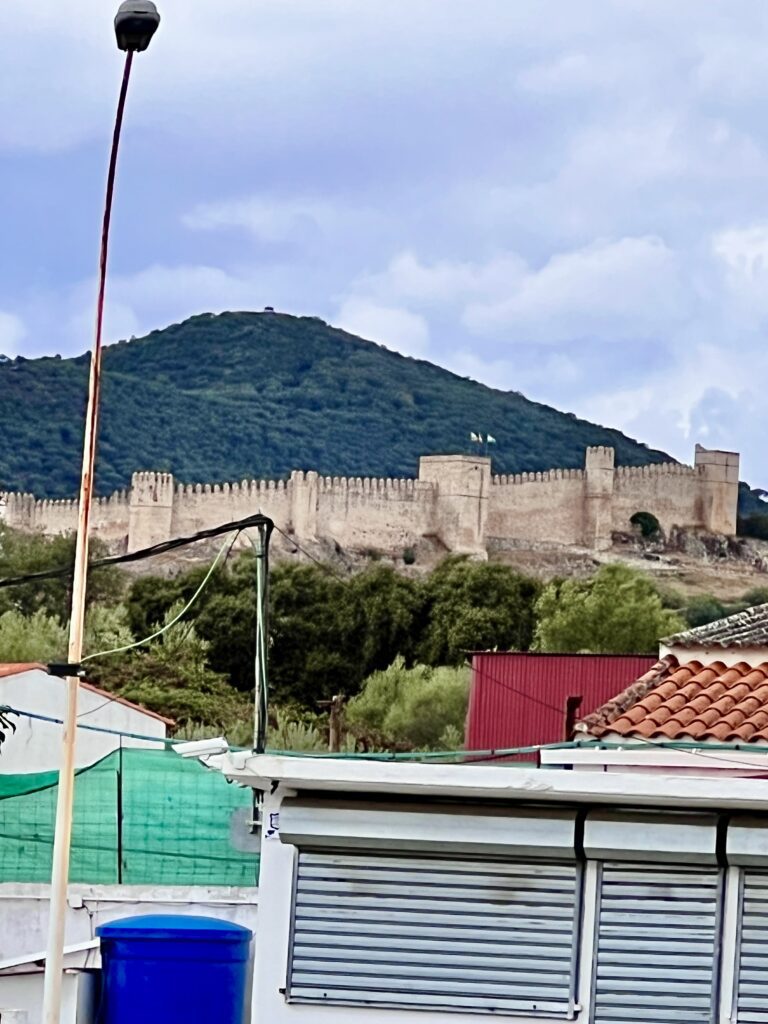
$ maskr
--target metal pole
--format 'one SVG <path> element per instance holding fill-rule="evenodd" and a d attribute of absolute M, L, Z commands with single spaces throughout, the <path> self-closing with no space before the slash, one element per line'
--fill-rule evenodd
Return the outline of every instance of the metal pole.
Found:
<path fill-rule="evenodd" d="M 95 334 L 90 366 L 88 402 L 86 412 L 77 535 L 74 568 L 68 654 L 69 664 L 78 665 L 82 657 L 89 541 L 89 531 L 98 422 L 101 370 L 103 319 L 110 221 L 120 135 L 134 51 L 128 51 L 126 58 L 114 129 L 108 175 L 101 240 Z M 79 679 L 70 676 L 67 681 L 67 703 L 63 735 L 54 838 L 47 955 L 45 969 L 43 1005 L 43 1024 L 60 1024 L 61 996 L 74 792 L 75 749 Z"/>

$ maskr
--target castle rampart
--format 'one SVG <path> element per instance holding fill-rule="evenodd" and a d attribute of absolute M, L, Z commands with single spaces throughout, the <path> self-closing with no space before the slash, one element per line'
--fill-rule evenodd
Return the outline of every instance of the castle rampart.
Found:
<path fill-rule="evenodd" d="M 133 550 L 263 511 L 299 542 L 329 539 L 348 549 L 398 553 L 425 537 L 436 538 L 446 550 L 483 557 L 490 540 L 540 541 L 599 549 L 610 546 L 612 533 L 630 531 L 632 518 L 638 511 L 653 514 L 666 533 L 674 526 L 730 535 L 736 532 L 739 455 L 696 447 L 694 467 L 674 463 L 616 468 L 613 448 L 587 448 L 584 469 L 562 469 L 492 477 L 490 459 L 466 455 L 422 456 L 417 479 L 319 477 L 315 472 L 294 471 L 289 480 L 181 485 L 169 473 L 134 473 L 129 491 L 96 500 L 93 513 L 93 534 L 117 550 Z M 32 494 L 0 494 L 0 515 L 11 527 L 52 536 L 75 531 L 77 524 L 76 500 L 36 500 Z"/>

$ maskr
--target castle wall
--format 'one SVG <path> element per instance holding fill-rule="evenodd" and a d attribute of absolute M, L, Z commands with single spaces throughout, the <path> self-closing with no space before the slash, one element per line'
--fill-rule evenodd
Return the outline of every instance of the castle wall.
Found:
<path fill-rule="evenodd" d="M 629 533 L 632 528 L 630 521 L 633 515 L 643 511 L 653 513 L 666 534 L 674 525 L 683 528 L 707 528 L 702 495 L 701 475 L 695 468 L 677 464 L 654 464 L 641 467 L 620 467 L 616 470 L 611 506 L 612 530 Z"/>
<path fill-rule="evenodd" d="M 492 477 L 490 459 L 464 455 L 428 456 L 420 460 L 418 480 L 319 477 L 317 473 L 295 471 L 288 481 L 246 481 L 239 483 L 180 485 L 168 474 L 134 473 L 130 491 L 94 501 L 93 534 L 117 550 L 135 550 L 262 512 L 299 542 L 326 539 L 352 550 L 376 550 L 396 555 L 426 536 L 439 539 L 447 551 L 485 557 L 488 539 L 545 542 L 602 549 L 610 546 L 613 531 L 628 532 L 636 512 L 652 512 L 667 533 L 674 525 L 733 536 L 736 529 L 739 459 L 737 454 L 697 448 L 694 467 L 672 464 L 615 468 L 613 448 L 587 448 L 584 468 Z M 0 494 L 0 517 L 14 528 L 51 535 L 73 532 L 77 526 L 77 501 L 36 501 L 32 495 Z"/>
<path fill-rule="evenodd" d="M 399 553 L 420 537 L 434 532 L 435 491 L 430 482 L 420 480 L 361 478 L 326 478 L 318 479 L 317 523 L 319 532 L 346 548 L 379 550 Z"/>
<path fill-rule="evenodd" d="M 566 545 L 579 545 L 583 542 L 584 520 L 584 497 L 585 475 L 583 470 L 554 470 L 548 472 L 493 476 L 486 530 L 489 537 L 522 539 L 538 542 L 544 541 Z"/>
<path fill-rule="evenodd" d="M 292 503 L 293 481 L 244 481 L 240 483 L 216 485 L 205 484 L 177 485 L 175 489 L 170 530 L 170 536 L 183 536 L 214 526 L 241 519 L 260 512 L 270 517 L 283 530 L 292 530 Z"/>

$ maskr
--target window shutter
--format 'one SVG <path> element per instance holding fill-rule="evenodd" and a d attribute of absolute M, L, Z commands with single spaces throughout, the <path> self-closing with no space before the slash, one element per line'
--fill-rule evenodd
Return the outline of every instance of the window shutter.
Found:
<path fill-rule="evenodd" d="M 717 868 L 689 868 L 671 864 L 645 865 L 617 862 L 601 864 L 591 1024 L 708 1024 L 715 1020 L 719 911 L 721 884 Z"/>
<path fill-rule="evenodd" d="M 768 873 L 753 871 L 745 871 L 742 878 L 742 890 L 736 994 L 736 1021 L 740 1024 L 768 1023 Z"/>
<path fill-rule="evenodd" d="M 573 862 L 553 863 L 394 854 L 388 855 L 348 852 L 319 852 L 303 849 L 298 853 L 293 927 L 287 997 L 292 1001 L 332 1004 L 446 1009 L 570 1018 L 574 1016 L 576 943 L 580 889 L 579 867 Z"/>

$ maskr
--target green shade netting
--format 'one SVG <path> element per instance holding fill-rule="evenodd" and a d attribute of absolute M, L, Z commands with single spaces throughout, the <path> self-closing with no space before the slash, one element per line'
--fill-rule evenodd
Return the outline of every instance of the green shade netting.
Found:
<path fill-rule="evenodd" d="M 131 749 L 114 753 L 92 766 L 76 773 L 70 881 L 94 884 L 209 885 L 254 886 L 258 879 L 258 854 L 248 851 L 247 825 L 252 804 L 252 791 L 228 783 L 222 775 L 172 752 Z M 50 882 L 58 772 L 25 775 L 0 775 L 0 882 Z"/>

